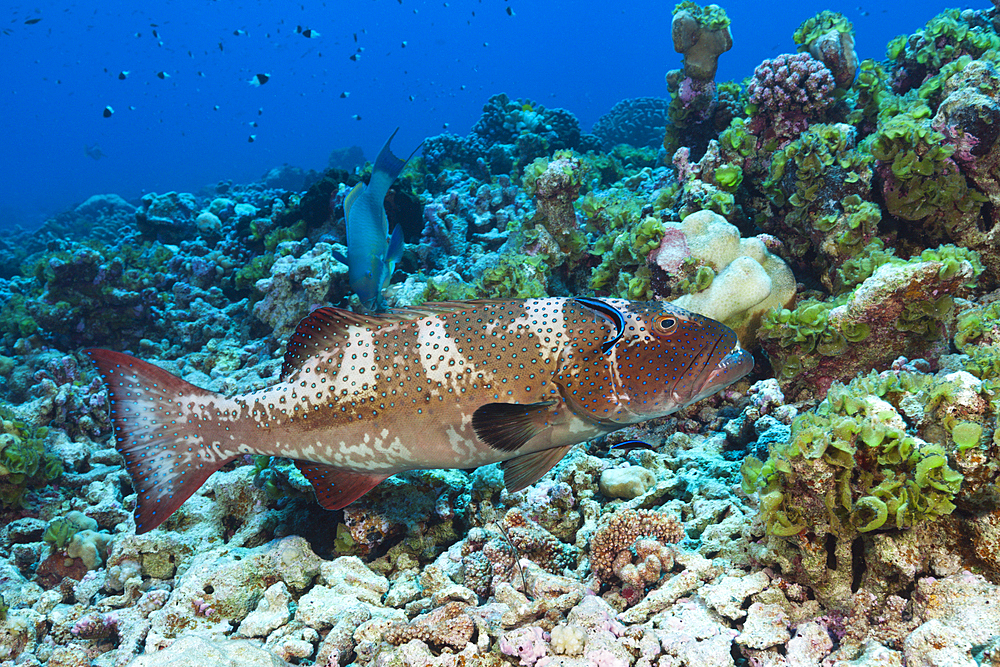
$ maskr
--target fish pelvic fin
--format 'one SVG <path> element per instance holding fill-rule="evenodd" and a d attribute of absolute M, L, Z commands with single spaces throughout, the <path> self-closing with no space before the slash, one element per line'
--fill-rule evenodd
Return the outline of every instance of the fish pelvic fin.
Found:
<path fill-rule="evenodd" d="M 237 417 L 227 409 L 231 402 L 224 397 L 191 384 L 154 365 L 126 354 L 109 350 L 92 348 L 84 350 L 96 364 L 108 388 L 116 448 L 123 457 L 137 495 L 135 512 L 136 534 L 143 534 L 159 526 L 179 508 L 205 481 L 211 474 L 239 455 L 254 450 L 235 442 L 235 434 L 229 427 Z"/>
<path fill-rule="evenodd" d="M 534 484 L 558 463 L 573 446 L 568 444 L 567 446 L 552 448 L 521 456 L 505 461 L 500 465 L 504 475 L 504 484 L 509 493 L 515 493 Z"/>
<path fill-rule="evenodd" d="M 368 474 L 342 471 L 327 465 L 296 460 L 295 465 L 310 482 L 314 489 L 319 504 L 327 510 L 338 510 L 350 504 L 371 490 L 389 476 L 384 474 Z"/>

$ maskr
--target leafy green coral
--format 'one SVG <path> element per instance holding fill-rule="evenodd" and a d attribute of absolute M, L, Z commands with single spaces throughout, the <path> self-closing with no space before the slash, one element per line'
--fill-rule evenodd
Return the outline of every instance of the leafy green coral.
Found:
<path fill-rule="evenodd" d="M 960 296 L 983 270 L 976 253 L 963 248 L 948 245 L 924 251 L 919 257 L 903 260 L 884 250 L 881 242 L 872 242 L 859 257 L 845 264 L 840 280 L 845 290 L 852 289 L 825 301 L 807 298 L 794 309 L 773 310 L 764 316 L 759 334 L 761 343 L 786 391 L 809 388 L 820 393 L 834 379 L 845 381 L 861 370 L 887 365 L 904 349 L 914 356 L 933 353 L 932 344 L 941 338 L 951 314 L 955 296 Z M 892 269 L 878 270 L 892 264 Z"/>
<path fill-rule="evenodd" d="M 51 522 L 43 534 L 42 539 L 56 548 L 62 550 L 67 546 L 74 535 L 84 529 L 70 518 L 61 518 Z"/>
<path fill-rule="evenodd" d="M 43 486 L 61 475 L 63 471 L 62 463 L 58 457 L 45 451 L 44 443 L 48 429 L 44 427 L 36 427 L 17 420 L 9 408 L 0 406 L 0 508 L 19 507 L 26 489 Z"/>
<path fill-rule="evenodd" d="M 630 299 L 643 300 L 652 298 L 651 273 L 646 265 L 649 254 L 658 247 L 664 232 L 663 222 L 656 217 L 642 214 L 643 202 L 618 189 L 598 195 L 586 195 L 581 202 L 581 209 L 587 221 L 588 228 L 600 234 L 590 253 L 601 258 L 600 264 L 593 272 L 589 287 L 599 292 Z"/>
<path fill-rule="evenodd" d="M 234 284 L 237 290 L 243 290 L 252 288 L 258 280 L 265 278 L 270 276 L 270 271 L 276 260 L 275 253 L 271 252 L 263 255 L 253 257 L 250 262 L 236 271 L 234 275 Z"/>
<path fill-rule="evenodd" d="M 793 34 L 793 38 L 800 52 L 807 51 L 812 43 L 818 38 L 833 30 L 846 34 L 853 34 L 854 30 L 852 23 L 840 13 L 827 10 L 823 10 L 818 14 L 804 21 Z"/>
<path fill-rule="evenodd" d="M 928 22 L 923 29 L 907 37 L 901 35 L 892 40 L 887 47 L 887 56 L 895 68 L 911 70 L 919 74 L 936 73 L 946 64 L 966 55 L 977 58 L 992 50 L 1000 50 L 1000 38 L 987 22 L 978 22 L 975 16 L 966 16 L 960 9 L 946 9 Z M 925 76 L 911 76 L 917 86 Z"/>
<path fill-rule="evenodd" d="M 770 175 L 762 185 L 777 210 L 784 214 L 765 226 L 781 234 L 789 251 L 794 257 L 808 260 L 818 250 L 823 260 L 822 265 L 835 267 L 859 253 L 867 242 L 875 235 L 881 217 L 878 207 L 869 201 L 872 175 L 870 156 L 854 148 L 854 129 L 842 124 L 814 124 L 786 147 L 774 153 L 770 166 Z"/>
<path fill-rule="evenodd" d="M 788 537 L 809 528 L 818 532 L 825 528 L 840 537 L 877 530 L 909 528 L 920 522 L 951 513 L 955 508 L 954 501 L 964 477 L 950 465 L 946 446 L 911 435 L 896 408 L 904 396 L 916 397 L 930 413 L 936 398 L 953 389 L 947 382 L 916 373 L 870 373 L 843 385 L 835 383 L 819 407 L 794 419 L 789 440 L 772 448 L 766 463 L 749 457 L 742 467 L 744 490 L 759 493 L 762 519 L 769 534 Z M 959 436 L 965 444 L 974 434 L 967 432 Z"/>
<path fill-rule="evenodd" d="M 550 268 L 544 254 L 534 255 L 511 254 L 507 253 L 498 256 L 495 264 L 485 269 L 477 278 L 475 288 L 477 293 L 481 294 L 486 298 L 536 298 L 546 296 Z"/>
<path fill-rule="evenodd" d="M 848 122 L 855 126 L 865 125 L 866 133 L 874 128 L 883 99 L 890 94 L 889 87 L 889 76 L 881 64 L 872 59 L 865 59 L 859 65 L 857 74 L 851 92 L 852 109 L 848 115 Z"/>
<path fill-rule="evenodd" d="M 974 214 L 986 199 L 982 194 L 968 186 L 965 178 L 952 158 L 956 148 L 946 143 L 944 135 L 931 125 L 931 108 L 919 101 L 910 100 L 908 104 L 883 108 L 878 128 L 868 145 L 871 154 L 878 162 L 886 184 L 883 188 L 886 206 L 891 214 L 907 220 L 916 221 L 932 218 L 934 226 L 930 231 L 940 237 L 954 224 L 954 212 Z"/>
<path fill-rule="evenodd" d="M 708 30 L 720 30 L 729 27 L 730 21 L 724 9 L 714 4 L 709 4 L 704 7 L 690 0 L 683 0 L 674 7 L 673 16 L 683 11 L 691 14 L 701 27 Z"/>

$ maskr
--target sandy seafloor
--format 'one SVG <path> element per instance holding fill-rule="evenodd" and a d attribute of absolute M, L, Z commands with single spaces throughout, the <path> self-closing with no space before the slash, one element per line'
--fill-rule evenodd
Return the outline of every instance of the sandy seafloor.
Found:
<path fill-rule="evenodd" d="M 743 85 L 713 81 L 712 60 L 725 41 L 726 22 L 691 8 L 675 35 L 686 51 L 682 68 L 668 75 L 672 98 L 625 100 L 588 132 L 566 111 L 504 96 L 491 97 L 470 133 L 430 138 L 385 199 L 389 220 L 402 225 L 407 247 L 386 297 L 396 307 L 430 300 L 578 295 L 669 300 L 727 323 L 758 359 L 754 373 L 719 394 L 676 413 L 579 445 L 535 486 L 509 495 L 497 468 L 400 473 L 343 511 L 326 512 L 289 463 L 247 456 L 225 466 L 157 530 L 135 535 L 133 487 L 112 439 L 107 391 L 81 349 L 96 346 L 130 352 L 206 389 L 232 395 L 277 382 L 285 341 L 312 307 L 355 305 L 344 268 L 330 254 L 345 243 L 343 199 L 366 172 L 338 153 L 324 174 L 280 167 L 251 184 L 220 183 L 195 193 L 152 193 L 135 202 L 100 193 L 31 232 L 15 231 L 0 241 L 0 665 L 508 665 L 620 667 L 1000 665 L 1000 393 L 1000 244 L 1000 15 L 997 10 L 948 10 L 890 48 L 883 63 L 852 59 L 849 23 L 828 14 L 803 27 L 799 50 L 764 62 Z M 642 440 L 649 448 L 614 449 L 627 440 Z"/>

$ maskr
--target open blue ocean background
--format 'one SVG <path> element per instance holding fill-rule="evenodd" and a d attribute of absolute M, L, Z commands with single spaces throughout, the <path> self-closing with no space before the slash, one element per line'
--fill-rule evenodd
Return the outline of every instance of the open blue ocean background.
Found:
<path fill-rule="evenodd" d="M 585 131 L 621 98 L 667 95 L 664 73 L 682 65 L 669 37 L 673 2 L 572 2 L 541 0 L 367 0 L 315 2 L 243 2 L 170 0 L 157 3 L 91 3 L 35 2 L 8 6 L 0 24 L 2 159 L 0 163 L 0 229 L 18 224 L 29 228 L 96 193 L 116 193 L 131 200 L 147 192 L 192 191 L 221 180 L 254 182 L 271 168 L 285 163 L 308 169 L 325 169 L 331 150 L 358 145 L 370 160 L 396 126 L 401 128 L 392 146 L 403 156 L 427 137 L 447 131 L 465 135 L 492 94 L 499 92 L 574 112 Z M 912 33 L 946 6 L 931 2 L 867 3 L 740 1 L 722 3 L 732 21 L 733 49 L 722 56 L 716 81 L 744 79 L 765 58 L 796 50 L 791 35 L 800 23 L 824 8 L 841 12 L 855 24 L 858 58 L 885 58 L 885 44 L 896 35 Z M 249 83 L 258 73 L 270 76 L 263 86 Z"/>

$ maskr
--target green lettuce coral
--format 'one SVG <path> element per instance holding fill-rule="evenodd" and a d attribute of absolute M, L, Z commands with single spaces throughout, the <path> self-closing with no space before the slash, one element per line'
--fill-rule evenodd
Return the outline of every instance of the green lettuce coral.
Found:
<path fill-rule="evenodd" d="M 593 272 L 588 286 L 599 293 L 637 300 L 647 300 L 652 298 L 651 273 L 647 264 L 650 253 L 658 247 L 664 232 L 664 224 L 658 217 L 643 214 L 644 202 L 625 190 L 618 189 L 596 194 L 588 194 L 581 200 L 580 209 L 584 216 L 588 230 L 600 234 L 589 253 L 600 258 L 600 263 Z"/>
<path fill-rule="evenodd" d="M 933 374 L 893 370 L 859 376 L 846 384 L 833 383 L 825 399 L 814 409 L 794 418 L 788 439 L 772 442 L 766 462 L 749 456 L 742 465 L 742 490 L 757 497 L 766 541 L 755 557 L 779 566 L 789 576 L 811 587 L 823 604 L 843 608 L 860 585 L 880 596 L 902 591 L 915 576 L 890 555 L 905 550 L 919 549 L 919 540 L 937 540 L 936 522 L 963 520 L 952 516 L 956 509 L 996 508 L 996 495 L 992 491 L 1000 473 L 995 457 L 997 448 L 985 431 L 995 423 L 996 406 L 984 401 L 995 389 L 962 372 Z"/>
<path fill-rule="evenodd" d="M 12 411 L 8 408 L 0 406 L 0 508 L 20 507 L 25 492 L 30 488 L 40 487 L 59 477 L 63 471 L 62 463 L 58 457 L 45 450 L 44 444 L 48 429 L 44 427 L 36 427 L 16 419 Z"/>
<path fill-rule="evenodd" d="M 915 357 L 937 358 L 945 350 L 938 344 L 949 337 L 945 325 L 949 320 L 955 297 L 967 294 L 974 280 L 983 270 L 976 253 L 954 246 L 942 246 L 905 261 L 883 250 L 880 242 L 872 242 L 858 259 L 846 265 L 840 279 L 845 288 L 855 285 L 850 290 L 827 300 L 807 299 L 792 309 L 775 310 L 765 314 L 759 335 L 761 344 L 786 392 L 823 396 L 833 381 L 846 382 L 858 373 L 873 368 L 886 368 L 903 350 Z"/>

